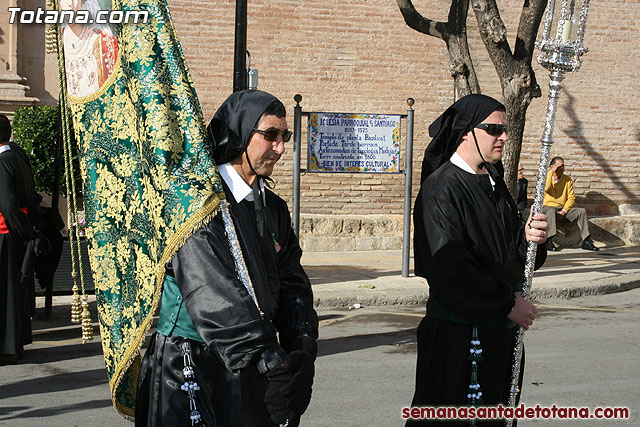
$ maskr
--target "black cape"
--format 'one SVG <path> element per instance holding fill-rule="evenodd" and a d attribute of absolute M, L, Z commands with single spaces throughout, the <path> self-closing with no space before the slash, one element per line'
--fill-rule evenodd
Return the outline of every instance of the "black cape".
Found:
<path fill-rule="evenodd" d="M 245 260 L 264 318 L 260 316 L 253 301 L 237 277 L 220 214 L 198 230 L 180 249 L 172 262 L 172 269 L 191 319 L 203 342 L 189 340 L 198 384 L 197 405 L 205 426 L 273 427 L 264 403 L 267 381 L 263 374 L 281 361 L 286 353 L 299 349 L 308 351 L 315 357 L 315 342 L 317 338 L 317 316 L 312 307 L 313 300 L 310 283 L 300 263 L 302 252 L 292 228 L 286 203 L 271 191 L 266 191 L 266 212 L 268 233 L 262 238 L 257 234 L 254 203 L 244 200 L 237 204 L 225 184 L 225 190 Z M 136 425 L 171 426 L 191 425 L 187 395 L 180 387 L 184 381 L 182 370 L 184 366 L 180 345 L 185 338 L 156 334 L 145 355 L 141 371 L 136 409 Z"/>
<path fill-rule="evenodd" d="M 27 207 L 29 214 L 38 211 L 34 197 L 34 183 L 30 168 L 20 153 L 13 148 L 0 154 L 0 211 L 9 233 L 0 235 L 0 355 L 19 356 L 24 345 L 31 342 L 31 300 L 29 296 L 34 283 L 23 283 L 21 269 L 26 249 L 26 242 L 30 240 L 33 234 L 33 224 L 28 215 L 20 209 Z"/>
<path fill-rule="evenodd" d="M 418 357 L 414 406 L 466 405 L 471 372 L 468 356 L 473 325 L 478 329 L 484 360 L 479 365 L 479 380 L 484 396 L 484 403 L 488 405 L 507 402 L 515 331 L 506 318 L 514 304 L 514 292 L 523 281 L 524 264 L 526 256 L 526 241 L 523 226 L 517 216 L 514 203 L 502 179 L 497 179 L 494 192 L 487 174 L 470 174 L 447 161 L 423 182 L 414 209 L 414 238 L 415 274 L 427 278 L 430 290 L 427 313 L 418 330 Z M 546 258 L 545 245 L 539 245 L 535 267 L 540 267 Z"/>

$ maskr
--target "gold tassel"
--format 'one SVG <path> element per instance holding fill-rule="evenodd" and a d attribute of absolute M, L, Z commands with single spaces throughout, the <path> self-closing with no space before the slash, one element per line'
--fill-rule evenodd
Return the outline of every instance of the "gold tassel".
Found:
<path fill-rule="evenodd" d="M 57 38 L 55 26 L 52 24 L 46 24 L 45 35 L 45 52 L 48 54 L 56 54 L 58 50 L 57 47 Z"/>
<path fill-rule="evenodd" d="M 45 50 L 47 54 L 55 54 L 58 52 L 57 43 L 57 30 L 55 24 L 46 24 L 45 35 Z M 57 6 L 55 5 L 53 0 L 47 0 L 47 10 L 57 10 Z"/>
<path fill-rule="evenodd" d="M 77 324 L 81 323 L 81 313 L 82 315 L 81 299 L 79 293 L 79 289 L 76 282 L 75 278 L 76 276 L 75 272 L 72 272 L 71 275 L 74 280 L 74 284 L 72 290 L 73 292 L 71 306 L 71 323 Z"/>
<path fill-rule="evenodd" d="M 82 300 L 82 342 L 83 344 L 89 341 L 93 340 L 94 336 L 93 335 L 93 326 L 88 306 L 87 295 L 83 295 Z"/>

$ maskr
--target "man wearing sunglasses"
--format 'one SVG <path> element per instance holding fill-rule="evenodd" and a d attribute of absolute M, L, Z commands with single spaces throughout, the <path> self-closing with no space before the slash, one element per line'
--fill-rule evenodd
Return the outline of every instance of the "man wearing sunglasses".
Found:
<path fill-rule="evenodd" d="M 416 275 L 426 278 L 430 289 L 426 316 L 419 325 L 417 333 L 418 351 L 415 394 L 411 406 L 472 406 L 505 404 L 509 397 L 514 345 L 518 324 L 527 330 L 535 320 L 537 308 L 521 296 L 527 241 L 538 243 L 536 269 L 545 261 L 546 217 L 540 213 L 523 225 L 500 172 L 502 153 L 508 138 L 505 107 L 493 98 L 476 94 L 463 97 L 446 110 L 428 129 L 433 139 L 426 150 L 422 166 L 421 186 L 414 208 L 414 255 Z M 459 425 L 469 425 L 468 420 Z"/>
<path fill-rule="evenodd" d="M 234 92 L 218 109 L 208 127 L 212 154 L 219 172 L 233 224 L 217 215 L 184 243 L 168 267 L 167 275 L 173 278 L 165 281 L 157 332 L 142 363 L 136 412 L 136 424 L 152 426 L 191 426 L 195 416 L 202 425 L 224 427 L 258 427 L 297 426 L 310 401 L 317 347 L 318 323 L 309 280 L 300 263 L 302 252 L 294 232 L 286 203 L 265 186 L 292 135 L 287 127 L 285 106 L 273 95 L 257 90 Z M 237 237 L 237 246 L 231 243 L 229 227 L 233 228 Z"/>

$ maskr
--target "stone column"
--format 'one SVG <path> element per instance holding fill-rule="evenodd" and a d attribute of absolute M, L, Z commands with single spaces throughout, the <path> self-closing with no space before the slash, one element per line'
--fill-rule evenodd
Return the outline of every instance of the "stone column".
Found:
<path fill-rule="evenodd" d="M 0 8 L 0 106 L 0 112 L 12 118 L 14 111 L 18 108 L 36 104 L 39 100 L 36 98 L 28 96 L 29 90 L 26 79 L 20 76 L 18 68 L 18 61 L 19 51 L 18 47 L 19 27 L 21 25 L 16 22 L 12 24 L 9 23 L 10 14 L 7 8 L 13 7 L 17 7 L 17 0 L 8 0 L 8 7 L 6 8 Z"/>

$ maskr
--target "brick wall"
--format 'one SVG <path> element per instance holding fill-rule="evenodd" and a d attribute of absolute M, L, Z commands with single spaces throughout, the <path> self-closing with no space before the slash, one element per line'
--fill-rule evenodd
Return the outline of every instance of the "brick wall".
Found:
<path fill-rule="evenodd" d="M 248 10 L 248 48 L 252 55 L 252 65 L 260 71 L 260 88 L 278 96 L 288 108 L 291 128 L 295 93 L 301 93 L 304 111 L 405 113 L 407 97 L 415 98 L 414 198 L 419 185 L 419 171 L 424 149 L 429 141 L 427 127 L 454 99 L 445 46 L 441 40 L 420 34 L 407 27 L 394 1 L 386 0 L 250 0 Z M 554 134 L 553 154 L 565 157 L 566 171 L 574 178 L 578 203 L 589 208 L 592 213 L 615 213 L 617 204 L 640 204 L 640 153 L 640 93 L 637 88 L 640 73 L 637 63 L 640 30 L 633 17 L 640 16 L 640 2 L 636 0 L 592 2 L 584 44 L 590 49 L 579 72 L 567 75 L 560 99 Z M 207 121 L 232 89 L 235 1 L 168 0 L 178 33 Z M 302 214 L 401 214 L 404 177 L 400 175 L 348 174 L 304 174 L 302 178 Z M 54 103 L 57 83 L 54 60 L 44 57 L 43 36 L 32 36 L 33 31 L 44 31 L 43 26 L 31 26 L 22 32 L 21 74 L 46 103 Z M 537 166 L 548 92 L 548 73 L 533 62 L 544 97 L 533 101 L 528 112 L 522 160 L 531 182 Z M 499 98 L 501 94 L 494 68 L 477 33 L 474 13 L 469 11 L 470 46 L 483 92 Z M 288 201 L 291 197 L 292 150 L 290 146 L 275 174 L 276 190 Z M 415 7 L 427 17 L 438 20 L 447 19 L 448 1 L 413 0 Z M 522 1 L 501 2 L 500 6 L 512 46 Z M 25 0 L 31 7 L 40 0 Z M 34 39 L 43 44 L 33 47 Z M 400 165 L 404 169 L 404 150 Z"/>
<path fill-rule="evenodd" d="M 260 88 L 278 96 L 288 106 L 291 127 L 295 94 L 300 92 L 304 111 L 405 113 L 407 97 L 415 97 L 414 197 L 419 185 L 419 171 L 424 149 L 429 141 L 427 126 L 453 99 L 451 79 L 447 72 L 447 55 L 443 41 L 414 32 L 406 26 L 395 2 L 384 0 L 249 1 L 248 24 L 248 48 L 252 56 L 252 65 L 260 71 Z M 624 203 L 640 204 L 640 167 L 638 145 L 640 139 L 639 94 L 635 84 L 639 78 L 636 56 L 640 32 L 630 17 L 640 15 L 640 2 L 633 0 L 610 2 L 592 2 L 585 42 L 590 51 L 585 56 L 581 70 L 566 77 L 555 124 L 553 155 L 564 155 L 567 173 L 574 178 L 579 203 L 596 213 L 615 213 L 617 205 Z M 198 0 L 168 0 L 172 14 L 207 120 L 230 91 L 232 86 L 234 1 L 202 2 Z M 301 212 L 306 213 L 331 214 L 398 214 L 402 212 L 403 176 L 370 174 L 303 174 L 301 181 Z M 534 181 L 548 93 L 548 72 L 533 62 L 544 97 L 534 101 L 529 109 L 522 158 L 530 180 Z M 476 29 L 475 16 L 470 11 L 469 20 L 470 45 L 483 92 L 499 98 L 501 93 L 497 77 Z M 291 196 L 292 149 L 288 149 L 276 172 L 277 191 L 288 201 Z M 512 45 L 522 2 L 501 2 L 502 13 Z M 447 1 L 413 1 L 417 9 L 430 19 L 446 19 Z"/>

